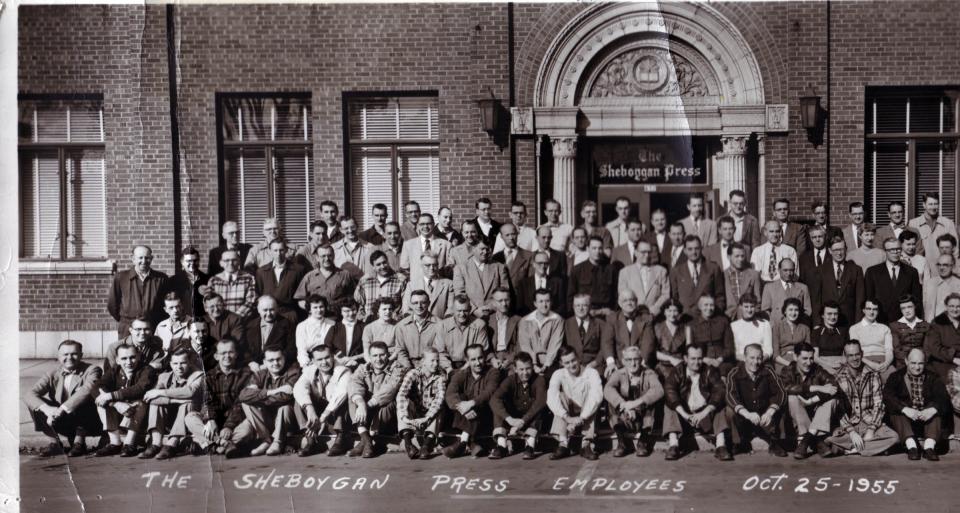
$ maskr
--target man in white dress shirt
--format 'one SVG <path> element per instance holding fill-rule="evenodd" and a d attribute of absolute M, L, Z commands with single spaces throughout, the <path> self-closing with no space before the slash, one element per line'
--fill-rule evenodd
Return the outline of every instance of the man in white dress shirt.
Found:
<path fill-rule="evenodd" d="M 704 247 L 717 243 L 717 228 L 714 221 L 706 218 L 704 202 L 703 196 L 699 194 L 692 194 L 689 199 L 687 207 L 690 215 L 680 221 L 683 224 L 686 234 L 699 236 Z"/>
<path fill-rule="evenodd" d="M 544 212 L 547 222 L 541 225 L 550 227 L 552 232 L 551 249 L 565 253 L 573 228 L 570 224 L 560 223 L 560 217 L 562 210 L 561 204 L 555 199 L 550 198 L 545 203 Z"/>
<path fill-rule="evenodd" d="M 765 224 L 764 229 L 768 241 L 753 250 L 751 258 L 751 265 L 760 273 L 761 279 L 765 284 L 780 279 L 779 272 L 779 265 L 782 260 L 787 259 L 797 262 L 798 258 L 795 249 L 782 243 L 782 233 L 779 222 L 773 219 Z"/>
<path fill-rule="evenodd" d="M 606 224 L 606 228 L 610 234 L 613 247 L 619 246 L 625 243 L 627 239 L 627 222 L 630 217 L 631 211 L 631 204 L 630 199 L 624 196 L 619 196 L 615 202 L 615 208 L 617 215 L 616 219 Z"/>

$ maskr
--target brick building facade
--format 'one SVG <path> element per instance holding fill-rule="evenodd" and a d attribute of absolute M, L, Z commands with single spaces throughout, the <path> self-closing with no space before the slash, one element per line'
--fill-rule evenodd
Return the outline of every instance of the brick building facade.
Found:
<path fill-rule="evenodd" d="M 642 218 L 669 193 L 684 194 L 685 184 L 604 185 L 594 176 L 589 151 L 598 151 L 598 141 L 657 145 L 657 138 L 702 138 L 705 155 L 692 160 L 710 169 L 705 182 L 689 190 L 705 190 L 719 213 L 727 190 L 745 188 L 754 214 L 769 215 L 774 197 L 790 197 L 796 217 L 807 218 L 811 201 L 829 199 L 832 223 L 843 223 L 848 202 L 864 199 L 872 167 L 865 139 L 869 89 L 960 86 L 960 23 L 949 1 L 917 1 L 907 6 L 899 2 L 663 3 L 657 12 L 645 4 L 484 4 L 165 6 L 29 6 L 19 9 L 19 89 L 22 99 L 87 95 L 102 98 L 106 254 L 81 260 L 21 257 L 20 288 L 21 355 L 48 356 L 66 335 L 87 342 L 90 355 L 116 337 L 105 296 L 115 268 L 126 269 L 133 244 L 148 243 L 155 253 L 154 267 L 168 273 L 175 271 L 177 244 L 200 247 L 206 269 L 206 250 L 218 244 L 220 223 L 226 220 L 223 143 L 218 137 L 218 101 L 224 93 L 299 94 L 309 98 L 309 165 L 312 175 L 307 206 L 316 213 L 323 198 L 335 201 L 343 213 L 352 211 L 346 106 L 354 95 L 400 96 L 414 93 L 437 99 L 439 204 L 451 206 L 457 221 L 473 217 L 473 200 L 482 195 L 492 198 L 495 218 L 506 219 L 511 199 L 524 201 L 532 213 L 546 197 L 559 196 L 570 215 L 574 202 L 636 192 Z M 812 144 L 801 122 L 800 99 L 812 85 L 828 114 L 822 144 Z M 513 119 L 499 145 L 482 129 L 477 99 L 496 97 Z M 956 165 L 953 172 L 952 212 L 956 212 Z M 259 230 L 249 230 L 247 242 L 258 242 Z"/>

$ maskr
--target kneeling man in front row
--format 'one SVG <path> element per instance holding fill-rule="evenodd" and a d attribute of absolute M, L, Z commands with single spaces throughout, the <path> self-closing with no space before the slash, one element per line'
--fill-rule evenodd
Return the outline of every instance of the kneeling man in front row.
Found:
<path fill-rule="evenodd" d="M 142 459 L 156 458 L 162 460 L 174 456 L 187 432 L 185 421 L 188 414 L 201 408 L 203 399 L 204 373 L 195 367 L 194 353 L 185 347 L 180 347 L 172 355 L 170 359 L 171 370 L 160 375 L 156 387 L 146 392 L 143 400 L 149 405 L 148 414 L 148 433 L 151 438 L 149 447 L 138 457 Z"/>
<path fill-rule="evenodd" d="M 569 346 L 563 345 L 558 352 L 561 368 L 552 374 L 548 389 L 547 404 L 554 417 L 550 432 L 558 441 L 557 447 L 550 459 L 560 459 L 570 455 L 569 439 L 578 434 L 582 435 L 581 456 L 589 460 L 597 460 L 598 456 L 593 446 L 596 430 L 596 414 L 603 400 L 603 387 L 599 373 L 594 368 L 583 366 L 574 349 Z"/>
<path fill-rule="evenodd" d="M 509 454 L 510 445 L 508 439 L 524 438 L 525 443 L 523 459 L 527 460 L 534 459 L 537 437 L 541 429 L 542 417 L 547 401 L 547 387 L 543 376 L 535 373 L 533 358 L 529 353 L 519 351 L 513 359 L 514 365 L 514 372 L 506 377 L 500 384 L 489 402 L 494 416 L 494 426 L 493 434 L 497 445 L 490 454 L 489 459 L 499 459 Z"/>
<path fill-rule="evenodd" d="M 636 456 L 646 457 L 652 453 L 653 443 L 651 433 L 654 422 L 654 404 L 663 397 L 663 388 L 656 373 L 644 365 L 640 348 L 636 346 L 628 346 L 621 353 L 622 367 L 615 370 L 604 388 L 604 395 L 609 405 L 609 423 L 617 435 L 618 445 L 613 454 L 614 458 L 627 455 L 631 434 L 634 439 Z"/>
<path fill-rule="evenodd" d="M 839 404 L 837 380 L 814 361 L 814 348 L 806 342 L 799 342 L 794 347 L 795 360 L 781 370 L 780 376 L 787 398 L 789 412 L 798 437 L 798 441 L 794 457 L 799 460 L 808 457 L 810 448 L 814 446 L 822 458 L 828 456 L 832 453 L 824 439 L 832 433 L 831 423 Z"/>
<path fill-rule="evenodd" d="M 744 361 L 739 363 L 727 376 L 727 413 L 734 430 L 734 442 L 738 452 L 750 452 L 750 442 L 755 435 L 768 443 L 770 453 L 781 458 L 787 455 L 780 442 L 778 425 L 785 400 L 785 393 L 779 380 L 771 368 L 763 364 L 764 358 L 762 347 L 758 344 L 749 344 L 744 349 Z"/>
<path fill-rule="evenodd" d="M 317 453 L 320 435 L 328 434 L 335 438 L 328 450 L 328 456 L 338 456 L 346 453 L 348 448 L 342 431 L 349 425 L 345 417 L 349 384 L 352 376 L 349 368 L 342 365 L 335 365 L 335 350 L 329 346 L 320 344 L 313 347 L 308 350 L 311 361 L 303 370 L 294 387 L 293 394 L 296 404 L 295 412 L 299 423 L 304 429 L 298 456 L 304 457 Z"/>
<path fill-rule="evenodd" d="M 440 368 L 438 351 L 434 348 L 428 347 L 422 350 L 419 365 L 406 373 L 397 394 L 397 412 L 399 433 L 404 442 L 405 450 L 410 459 L 428 459 L 436 446 L 440 417 L 444 402 L 447 383 L 447 373 Z M 414 437 L 418 439 L 419 449 L 413 445 Z"/>
<path fill-rule="evenodd" d="M 85 436 L 100 435 L 102 428 L 92 396 L 102 375 L 101 368 L 82 361 L 82 344 L 73 340 L 65 340 L 58 346 L 58 358 L 60 366 L 44 375 L 25 396 L 24 400 L 33 419 L 36 431 L 42 432 L 53 440 L 50 446 L 41 452 L 41 456 L 48 457 L 63 452 L 64 448 L 58 435 L 65 435 L 70 446 L 68 455 L 76 457 L 86 454 L 87 450 Z"/>
<path fill-rule="evenodd" d="M 467 361 L 464 367 L 453 373 L 446 391 L 446 404 L 453 412 L 453 427 L 461 431 L 459 439 L 453 444 L 444 448 L 444 453 L 449 459 L 465 455 L 468 446 L 472 446 L 472 453 L 476 458 L 483 450 L 476 440 L 485 435 L 489 436 L 492 429 L 492 417 L 489 402 L 499 383 L 500 370 L 489 366 L 485 357 L 483 347 L 478 344 L 471 344 L 465 351 Z"/>
<path fill-rule="evenodd" d="M 722 461 L 731 461 L 733 457 L 726 443 L 727 421 L 724 411 L 726 390 L 719 371 L 716 367 L 704 364 L 704 346 L 692 345 L 686 346 L 684 361 L 668 374 L 664 384 L 665 404 L 663 424 L 663 432 L 668 434 L 667 460 L 677 460 L 681 455 L 678 437 L 696 432 L 715 435 L 715 457 Z"/>
<path fill-rule="evenodd" d="M 910 351 L 907 357 L 906 367 L 893 373 L 886 382 L 883 393 L 885 404 L 889 411 L 891 423 L 904 445 L 910 460 L 920 460 L 921 451 L 917 443 L 917 438 L 923 438 L 922 458 L 932 461 L 939 461 L 935 446 L 941 435 L 941 415 L 948 412 L 949 400 L 945 386 L 938 374 L 926 368 L 926 354 L 916 347 Z"/>

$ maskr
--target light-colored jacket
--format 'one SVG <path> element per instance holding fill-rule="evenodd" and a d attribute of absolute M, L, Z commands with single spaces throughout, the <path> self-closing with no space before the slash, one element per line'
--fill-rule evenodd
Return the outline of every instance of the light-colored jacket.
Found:
<path fill-rule="evenodd" d="M 631 264 L 622 269 L 619 274 L 618 283 L 618 293 L 628 289 L 634 292 L 640 304 L 646 305 L 651 314 L 655 316 L 659 314 L 663 305 L 669 300 L 671 291 L 669 277 L 665 268 L 657 265 L 643 266 L 636 264 Z"/>
<path fill-rule="evenodd" d="M 324 382 L 319 367 L 311 363 L 304 368 L 294 387 L 293 394 L 296 404 L 303 407 L 314 404 L 316 399 L 323 398 L 328 402 L 323 413 L 329 414 L 335 412 L 346 402 L 352 375 L 350 369 L 344 366 L 334 366 L 330 379 Z"/>
<path fill-rule="evenodd" d="M 518 326 L 518 350 L 529 353 L 536 362 L 546 368 L 552 366 L 558 352 L 564 341 L 564 319 L 553 311 L 543 321 L 539 323 L 535 311 L 522 318 Z"/>
<path fill-rule="evenodd" d="M 77 371 L 79 379 L 74 379 L 71 389 L 66 391 L 67 398 L 60 404 L 65 411 L 70 412 L 74 411 L 86 402 L 93 400 L 93 394 L 102 375 L 102 369 L 98 366 L 79 361 Z M 36 410 L 45 404 L 57 404 L 63 387 L 64 379 L 62 368 L 58 367 L 45 373 L 24 396 L 24 401 L 30 410 Z"/>

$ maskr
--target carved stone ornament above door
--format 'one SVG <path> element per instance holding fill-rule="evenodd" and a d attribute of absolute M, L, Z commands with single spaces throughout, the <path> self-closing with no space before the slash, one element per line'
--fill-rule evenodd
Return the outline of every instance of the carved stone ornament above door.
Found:
<path fill-rule="evenodd" d="M 703 76 L 691 62 L 677 54 L 661 48 L 644 47 L 630 50 L 619 55 L 604 65 L 597 75 L 587 94 L 588 97 L 628 97 L 661 96 L 699 97 L 708 95 L 709 91 L 707 83 Z"/>

